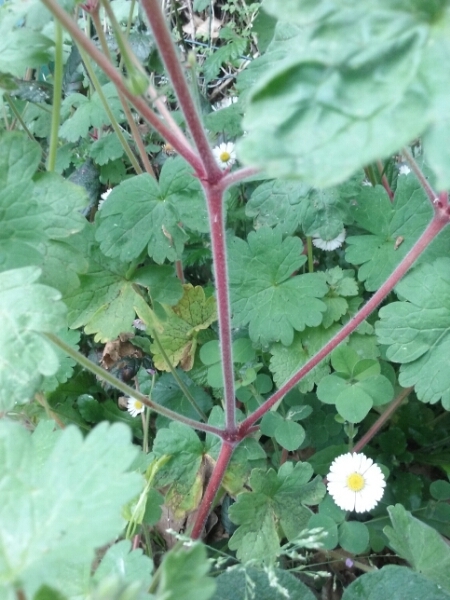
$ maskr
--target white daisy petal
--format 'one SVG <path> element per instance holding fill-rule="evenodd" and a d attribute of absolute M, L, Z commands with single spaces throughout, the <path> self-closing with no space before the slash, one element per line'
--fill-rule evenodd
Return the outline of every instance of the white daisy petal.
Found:
<path fill-rule="evenodd" d="M 318 233 L 312 235 L 312 242 L 314 246 L 323 250 L 327 251 L 331 251 L 336 249 L 340 247 L 344 241 L 346 236 L 346 232 L 344 228 L 341 233 L 335 238 L 330 240 L 326 240 L 322 239 Z"/>
<path fill-rule="evenodd" d="M 213 149 L 213 154 L 219 167 L 225 170 L 233 165 L 236 161 L 235 145 L 231 141 L 226 143 L 222 143 L 214 148 Z"/>
<path fill-rule="evenodd" d="M 374 463 L 372 459 L 360 453 L 347 453 L 336 458 L 330 467 L 330 471 L 327 477 L 327 488 L 334 501 L 341 509 L 349 511 L 353 510 L 359 513 L 372 510 L 383 496 L 386 483 L 384 476 L 379 466 Z"/>
<path fill-rule="evenodd" d="M 112 188 L 108 188 L 105 192 L 101 194 L 101 199 L 98 204 L 98 210 L 100 210 L 104 204 L 108 197 L 112 191 Z"/>
<path fill-rule="evenodd" d="M 404 164 L 401 164 L 399 168 L 399 175 L 408 175 L 411 171 L 411 170 L 408 165 Z"/>
<path fill-rule="evenodd" d="M 141 402 L 138 400 L 133 398 L 129 398 L 127 402 L 127 409 L 131 416 L 136 417 L 137 415 L 142 413 L 145 409 L 145 405 Z"/>

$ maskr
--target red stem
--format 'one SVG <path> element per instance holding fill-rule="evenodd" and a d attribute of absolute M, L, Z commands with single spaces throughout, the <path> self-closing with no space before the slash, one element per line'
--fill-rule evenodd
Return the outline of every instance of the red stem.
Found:
<path fill-rule="evenodd" d="M 77 24 L 66 11 L 61 8 L 54 0 L 42 0 L 42 2 L 52 13 L 70 34 L 84 49 L 99 66 L 116 86 L 119 91 L 124 95 L 141 115 L 166 141 L 170 143 L 177 152 L 193 167 L 196 172 L 203 173 L 203 162 L 188 144 L 186 140 L 181 138 L 162 122 L 153 110 L 151 109 L 143 98 L 132 94 L 125 85 L 119 72 L 110 62 L 107 58 L 79 28 Z"/>
<path fill-rule="evenodd" d="M 213 502 L 220 487 L 226 470 L 232 455 L 237 444 L 223 441 L 218 458 L 199 507 L 194 526 L 190 535 L 192 539 L 199 539 L 203 531 L 207 519 L 212 507 Z"/>
<path fill-rule="evenodd" d="M 416 162 L 411 152 L 405 148 L 402 151 L 402 153 L 406 159 L 410 166 L 412 170 L 418 179 L 427 195 L 431 203 L 434 204 L 434 202 L 437 197 L 437 195 L 422 172 L 420 168 Z"/>
<path fill-rule="evenodd" d="M 223 174 L 214 157 L 188 86 L 171 34 L 168 28 L 158 0 L 141 0 L 141 4 L 148 18 L 158 49 L 179 101 L 180 107 L 185 117 L 186 122 L 203 163 L 201 171 L 197 169 L 197 173 L 201 179 L 206 179 L 212 183 L 221 179 Z"/>
<path fill-rule="evenodd" d="M 392 415 L 400 406 L 405 398 L 413 391 L 413 386 L 402 390 L 398 395 L 391 403 L 385 411 L 383 412 L 372 426 L 353 447 L 352 452 L 358 453 L 365 447 L 380 430 L 382 427 Z"/>
<path fill-rule="evenodd" d="M 393 289 L 420 255 L 441 230 L 447 225 L 450 219 L 448 206 L 446 209 L 437 210 L 433 219 L 416 243 L 386 281 L 372 297 L 340 331 L 292 377 L 273 395 L 253 413 L 246 418 L 239 426 L 239 432 L 244 438 L 249 428 L 276 404 L 280 400 L 305 376 L 331 352 L 366 319 L 369 315 Z"/>
<path fill-rule="evenodd" d="M 217 300 L 217 304 L 221 351 L 222 367 L 224 386 L 225 414 L 226 422 L 224 434 L 232 436 L 236 433 L 234 373 L 232 354 L 232 344 L 230 308 L 226 244 L 223 197 L 222 189 L 218 186 L 205 186 L 209 218 Z"/>

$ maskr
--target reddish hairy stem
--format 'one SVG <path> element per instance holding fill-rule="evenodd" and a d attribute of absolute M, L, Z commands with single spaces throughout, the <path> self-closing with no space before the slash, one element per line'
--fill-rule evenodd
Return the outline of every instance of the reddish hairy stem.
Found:
<path fill-rule="evenodd" d="M 372 426 L 353 447 L 352 452 L 360 452 L 372 439 L 379 431 L 396 410 L 399 408 L 403 401 L 413 390 L 413 386 L 408 388 L 403 389 L 391 403 L 385 411 L 383 412 Z"/>
<path fill-rule="evenodd" d="M 410 151 L 405 148 L 401 151 L 403 155 L 409 164 L 412 170 L 418 179 L 427 195 L 432 204 L 434 201 L 438 196 L 431 186 L 419 167 Z"/>
<path fill-rule="evenodd" d="M 201 159 L 193 150 L 189 145 L 186 139 L 179 136 L 163 123 L 142 97 L 133 95 L 128 89 L 125 84 L 120 73 L 105 56 L 79 28 L 77 24 L 66 11 L 61 8 L 55 0 L 42 0 L 42 2 L 52 13 L 70 34 L 99 66 L 115 85 L 120 92 L 124 95 L 141 115 L 162 137 L 166 139 L 181 156 L 193 167 L 196 172 L 203 173 L 203 163 Z"/>
<path fill-rule="evenodd" d="M 260 172 L 260 169 L 255 167 L 244 167 L 238 170 L 225 174 L 220 183 L 220 187 L 224 190 L 233 185 L 240 182 L 245 179 L 254 175 Z"/>
<path fill-rule="evenodd" d="M 262 417 L 268 410 L 280 400 L 304 377 L 361 324 L 392 290 L 434 238 L 450 221 L 450 216 L 445 209 L 437 210 L 433 219 L 417 242 L 385 282 L 373 296 L 339 332 L 291 378 L 273 395 L 253 413 L 246 418 L 239 426 L 239 434 L 245 436 L 249 427 Z"/>
<path fill-rule="evenodd" d="M 223 441 L 218 458 L 199 507 L 194 526 L 190 535 L 194 539 L 200 538 L 204 528 L 206 521 L 211 510 L 214 499 L 219 489 L 231 457 L 237 444 L 226 441 Z"/>
<path fill-rule="evenodd" d="M 224 220 L 225 214 L 223 202 L 223 193 L 219 186 L 206 186 L 205 190 L 207 201 L 210 226 L 213 261 L 215 277 L 218 316 L 224 388 L 225 412 L 226 425 L 224 431 L 231 434 L 236 433 L 234 373 L 232 357 L 232 345 L 230 308 L 226 246 L 225 224 Z"/>
<path fill-rule="evenodd" d="M 141 0 L 141 4 L 148 18 L 158 49 L 179 101 L 180 107 L 185 117 L 186 122 L 203 163 L 201 171 L 197 170 L 198 177 L 207 179 L 212 183 L 221 179 L 223 174 L 214 157 L 188 86 L 172 37 L 168 28 L 158 0 Z"/>

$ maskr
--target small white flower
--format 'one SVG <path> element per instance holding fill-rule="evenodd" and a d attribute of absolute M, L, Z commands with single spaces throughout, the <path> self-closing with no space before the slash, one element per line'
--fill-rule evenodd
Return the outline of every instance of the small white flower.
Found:
<path fill-rule="evenodd" d="M 102 210 L 101 209 L 104 203 L 112 191 L 112 188 L 108 188 L 102 195 L 101 193 L 101 199 L 98 204 L 98 210 Z"/>
<path fill-rule="evenodd" d="M 399 175 L 408 175 L 411 171 L 411 170 L 408 165 L 404 164 L 401 164 L 399 168 Z"/>
<path fill-rule="evenodd" d="M 133 398 L 129 398 L 127 401 L 127 409 L 131 416 L 135 417 L 139 414 L 143 413 L 145 409 L 145 405 L 141 402 L 138 400 Z"/>
<path fill-rule="evenodd" d="M 382 498 L 386 482 L 380 467 L 362 453 L 347 453 L 336 458 L 331 465 L 329 474 L 327 476 L 328 483 L 327 488 L 334 501 L 341 509 L 360 513 L 372 510 Z"/>
<path fill-rule="evenodd" d="M 230 96 L 223 99 L 212 105 L 212 109 L 215 111 L 220 110 L 222 109 L 230 106 L 238 101 L 238 97 L 236 96 Z"/>
<path fill-rule="evenodd" d="M 323 240 L 319 234 L 313 234 L 312 238 L 312 242 L 314 246 L 323 250 L 327 251 L 331 251 L 336 249 L 340 247 L 344 241 L 346 236 L 346 232 L 344 228 L 341 233 L 335 238 L 330 240 Z"/>
<path fill-rule="evenodd" d="M 222 169 L 225 169 L 232 166 L 236 161 L 235 145 L 231 141 L 226 143 L 222 143 L 218 146 L 213 149 L 213 153 L 217 163 Z"/>

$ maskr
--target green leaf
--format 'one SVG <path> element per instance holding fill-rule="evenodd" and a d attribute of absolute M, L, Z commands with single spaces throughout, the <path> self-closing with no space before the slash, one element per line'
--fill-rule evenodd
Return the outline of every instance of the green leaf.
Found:
<path fill-rule="evenodd" d="M 326 537 L 321 539 L 322 546 L 327 550 L 332 550 L 337 546 L 338 542 L 338 531 L 337 526 L 334 520 L 328 516 L 321 514 L 314 514 L 310 519 L 308 523 L 308 529 L 321 528 L 326 533 Z"/>
<path fill-rule="evenodd" d="M 216 302 L 213 296 L 206 299 L 203 287 L 187 284 L 183 286 L 184 295 L 174 307 L 165 306 L 166 319 L 161 323 L 163 330 L 159 336 L 159 340 L 173 366 L 180 364 L 185 371 L 192 368 L 196 350 L 198 333 L 202 330 L 206 329 L 217 319 L 216 308 Z M 155 342 L 151 346 L 155 367 L 166 372 L 170 369 L 161 353 L 159 345 Z"/>
<path fill-rule="evenodd" d="M 185 160 L 180 157 L 176 157 L 166 160 L 161 171 L 159 182 L 161 192 L 159 198 L 168 204 L 171 204 L 183 226 L 198 232 L 205 233 L 209 232 L 209 224 L 204 195 L 199 180 Z"/>
<path fill-rule="evenodd" d="M 308 202 L 313 192 L 310 186 L 300 182 L 277 179 L 264 182 L 255 189 L 246 205 L 245 211 L 247 216 L 254 219 L 255 228 L 258 229 L 262 227 L 272 227 L 279 231 L 284 235 L 290 235 L 294 233 L 301 223 L 301 207 L 302 201 Z"/>
<path fill-rule="evenodd" d="M 335 324 L 325 330 L 322 326 L 311 328 L 306 328 L 302 333 L 295 333 L 293 343 L 287 347 L 280 343 L 273 344 L 270 349 L 271 354 L 270 369 L 274 377 L 274 380 L 278 387 L 284 383 L 293 375 L 313 356 L 340 330 L 340 326 Z M 329 357 L 318 365 L 300 381 L 299 386 L 300 391 L 304 393 L 312 390 L 315 384 L 319 383 L 323 377 L 329 374 L 330 370 L 329 363 Z"/>
<path fill-rule="evenodd" d="M 380 185 L 373 188 L 364 188 L 352 208 L 352 212 L 356 222 L 359 226 L 368 231 L 370 235 L 351 236 L 347 238 L 346 260 L 353 264 L 361 265 L 358 274 L 359 281 L 364 281 L 367 290 L 374 291 L 383 283 L 394 269 L 406 255 L 422 233 L 431 218 L 432 211 L 423 191 L 413 176 L 399 177 L 394 202 L 391 203 L 384 189 Z"/>
<path fill-rule="evenodd" d="M 0 329 L 0 403 L 2 412 L 11 410 L 16 402 L 25 403 L 30 399 L 40 384 L 42 376 L 52 376 L 57 372 L 59 364 L 58 356 L 53 345 L 41 336 L 39 332 L 50 332 L 55 333 L 65 326 L 65 306 L 60 300 L 60 292 L 36 282 L 40 274 L 40 270 L 32 266 L 0 273 L 0 314 L 2 314 L 2 325 Z"/>
<path fill-rule="evenodd" d="M 97 92 L 93 92 L 91 99 L 78 93 L 71 94 L 63 100 L 62 105 L 61 114 L 63 121 L 59 131 L 59 136 L 70 142 L 77 142 L 80 137 L 85 138 L 91 127 L 100 129 L 105 125 L 110 125 L 110 120 L 105 110 L 101 100 Z M 111 81 L 102 86 L 102 90 L 114 116 L 120 121 L 122 108 L 118 97 L 116 88 Z M 75 112 L 72 111 L 75 106 Z"/>
<path fill-rule="evenodd" d="M 406 598 L 424 598 L 436 600 L 449 600 L 450 596 L 443 591 L 441 587 L 429 581 L 427 578 L 404 567 L 390 565 L 384 567 L 380 570 L 371 573 L 367 573 L 357 578 L 345 591 L 341 600 L 384 600 L 388 598 L 391 600 L 403 600 Z"/>
<path fill-rule="evenodd" d="M 103 165 L 110 161 L 121 158 L 124 153 L 124 149 L 119 139 L 115 133 L 111 133 L 102 137 L 90 146 L 89 154 L 95 161 L 99 165 Z"/>
<path fill-rule="evenodd" d="M 273 568 L 262 571 L 252 567 L 239 566 L 235 568 L 229 568 L 216 579 L 217 587 L 213 600 L 247 600 L 251 598 L 258 598 L 258 600 L 291 600 L 314 600 L 314 594 L 296 577 L 287 571 Z"/>
<path fill-rule="evenodd" d="M 45 377 L 41 389 L 47 393 L 55 390 L 61 384 L 66 382 L 72 376 L 74 368 L 76 364 L 75 360 L 67 355 L 59 348 L 55 346 L 54 348 L 59 360 L 59 365 L 58 369 L 54 375 Z M 57 332 L 56 335 L 61 339 L 70 345 L 76 350 L 79 349 L 78 344 L 80 340 L 80 333 L 77 331 L 71 331 L 66 328 Z"/>
<path fill-rule="evenodd" d="M 17 27 L 17 24 L 11 22 L 2 15 L 0 22 L 0 71 L 13 74 L 17 77 L 22 77 L 27 68 L 36 68 L 47 64 L 52 58 L 52 47 L 54 44 L 51 39 L 40 33 L 24 27 Z"/>
<path fill-rule="evenodd" d="M 192 419 L 198 419 L 198 414 L 186 397 L 171 373 L 165 373 L 158 378 L 153 388 L 152 399 L 159 404 L 177 412 Z M 186 373 L 178 369 L 177 371 L 178 375 L 190 392 L 199 407 L 204 413 L 208 413 L 212 406 L 212 402 L 211 397 L 207 394 L 203 388 L 195 384 Z M 158 428 L 169 425 L 169 419 L 158 414 L 157 421 Z M 150 393 L 146 391 L 142 393 Z"/>
<path fill-rule="evenodd" d="M 245 51 L 247 44 L 247 40 L 240 37 L 229 28 L 226 30 L 232 35 L 227 35 L 228 43 L 222 46 L 207 57 L 203 65 L 205 79 L 205 83 L 208 83 L 217 77 L 218 74 L 223 63 L 228 63 L 240 57 Z M 220 37 L 224 38 L 223 32 L 222 30 Z"/>
<path fill-rule="evenodd" d="M 216 587 L 216 583 L 212 578 L 207 576 L 209 569 L 209 563 L 207 559 L 207 554 L 204 546 L 197 542 L 192 542 L 190 546 L 174 549 L 166 554 L 161 564 L 159 584 L 157 590 L 157 597 L 166 600 L 208 600 L 213 597 Z"/>
<path fill-rule="evenodd" d="M 85 439 L 75 427 L 54 431 L 52 422 L 41 422 L 32 435 L 18 424 L 2 421 L 0 425 L 0 443 L 2 448 L 3 500 L 0 511 L 1 533 L 0 569 L 3 583 L 20 586 L 26 596 L 31 598 L 43 583 L 70 595 L 73 586 L 79 591 L 80 581 L 72 581 L 67 575 L 71 570 L 89 575 L 90 568 L 96 549 L 108 543 L 119 535 L 124 525 L 120 512 L 122 506 L 139 492 L 141 485 L 141 476 L 126 472 L 137 453 L 136 447 L 132 445 L 128 428 L 122 425 L 110 426 L 104 423 L 95 428 Z"/>
<path fill-rule="evenodd" d="M 226 472 L 221 484 L 230 496 L 234 497 L 241 492 L 248 481 L 249 473 L 256 467 L 261 467 L 266 465 L 267 456 L 264 450 L 256 439 L 248 437 L 239 444 L 232 456 Z M 206 434 L 205 448 L 208 454 L 215 460 L 218 458 L 221 444 L 219 438 L 210 434 Z M 208 419 L 208 423 L 214 426 L 224 429 L 225 425 L 225 418 L 223 409 L 216 406 L 212 409 Z M 238 420 L 244 417 L 238 412 L 237 416 Z"/>
<path fill-rule="evenodd" d="M 68 326 L 74 329 L 84 326 L 86 333 L 95 333 L 95 341 L 108 341 L 114 339 L 121 333 L 133 330 L 132 325 L 137 310 L 144 311 L 148 307 L 143 298 L 136 288 L 132 281 L 125 279 L 128 266 L 107 258 L 90 242 L 92 237 L 92 228 L 87 227 L 81 236 L 77 238 L 76 243 L 88 253 L 90 245 L 89 269 L 87 273 L 80 276 L 80 287 L 66 295 L 65 300 L 68 307 Z"/>
<path fill-rule="evenodd" d="M 137 270 L 133 276 L 133 281 L 149 288 L 149 292 L 151 296 L 152 300 L 163 304 L 174 305 L 183 297 L 183 289 L 179 279 L 175 275 L 174 267 L 167 265 L 148 265 Z"/>
<path fill-rule="evenodd" d="M 304 247 L 298 238 L 288 237 L 282 241 L 281 233 L 267 228 L 263 228 L 249 234 L 247 242 L 236 237 L 231 240 L 229 251 L 230 275 L 230 288 L 233 316 L 235 326 L 244 326 L 249 324 L 249 335 L 252 340 L 265 345 L 276 340 L 287 346 L 293 342 L 294 330 L 303 331 L 306 326 L 316 326 L 320 324 L 326 307 L 320 299 L 327 293 L 327 287 L 323 279 L 315 274 L 293 275 L 306 261 L 306 257 L 300 255 Z"/>
<path fill-rule="evenodd" d="M 376 325 L 376 331 L 380 343 L 389 345 L 386 354 L 389 360 L 401 363 L 399 382 L 403 387 L 414 386 L 419 399 L 425 402 L 435 403 L 441 399 L 445 408 L 450 409 L 450 374 L 447 367 L 446 357 L 450 351 L 450 338 L 448 334 L 450 323 L 450 281 L 449 276 L 450 258 L 439 258 L 431 264 L 421 265 L 408 274 L 398 285 L 396 290 L 403 301 L 390 303 L 379 311 L 380 320 Z"/>
<path fill-rule="evenodd" d="M 96 236 L 102 250 L 107 256 L 120 258 L 124 262 L 139 257 L 146 247 L 148 254 L 158 263 L 163 263 L 166 258 L 171 261 L 178 260 L 187 237 L 179 223 L 197 231 L 206 232 L 208 228 L 205 202 L 198 180 L 193 176 L 192 171 L 181 158 L 166 160 L 161 172 L 159 184 L 146 173 L 125 180 L 112 191 L 107 202 L 97 214 L 99 224 Z"/>
<path fill-rule="evenodd" d="M 111 576 L 115 576 L 119 578 L 122 583 L 133 583 L 138 581 L 148 589 L 152 579 L 153 563 L 149 556 L 144 555 L 141 549 L 132 550 L 130 540 L 121 540 L 109 548 L 104 556 L 93 577 L 93 582 L 99 582 L 104 578 Z"/>
<path fill-rule="evenodd" d="M 168 428 L 159 429 L 155 438 L 153 449 L 154 454 L 158 458 L 167 455 L 171 457 L 169 461 L 162 466 L 158 471 L 155 478 L 158 488 L 173 483 L 178 486 L 186 486 L 194 480 L 200 466 L 203 453 L 203 445 L 195 431 L 189 427 L 181 423 L 175 422 L 171 422 Z"/>
<path fill-rule="evenodd" d="M 442 480 L 438 480 L 434 481 L 430 484 L 430 492 L 433 497 L 438 500 L 446 500 L 450 499 L 450 482 Z"/>
<path fill-rule="evenodd" d="M 363 420 L 373 406 L 385 404 L 392 399 L 394 392 L 393 387 L 388 378 L 380 374 L 380 365 L 377 360 L 369 359 L 360 360 L 357 352 L 351 348 L 343 346 L 336 349 L 331 356 L 332 364 L 337 373 L 325 376 L 319 383 L 317 390 L 317 395 L 320 400 L 328 404 L 335 404 L 336 408 L 343 419 L 352 423 L 357 423 Z"/>
<path fill-rule="evenodd" d="M 231 105 L 221 109 L 213 111 L 204 116 L 205 127 L 213 133 L 224 133 L 231 137 L 237 137 L 242 135 L 242 129 L 241 124 L 243 112 L 244 111 L 243 104 L 238 101 L 231 104 Z"/>
<path fill-rule="evenodd" d="M 280 548 L 279 532 L 277 525 L 281 526 L 284 536 L 292 541 L 307 524 L 313 512 L 304 505 L 319 503 L 325 493 L 325 487 L 319 476 L 310 481 L 312 469 L 308 463 L 297 463 L 294 468 L 293 463 L 285 463 L 276 474 L 272 469 L 267 471 L 260 469 L 253 470 L 249 482 L 252 491 L 241 493 L 238 497 L 236 503 L 231 506 L 229 512 L 231 519 L 239 526 L 229 542 L 229 549 L 237 551 L 237 557 L 244 562 L 250 561 L 272 563 Z"/>
<path fill-rule="evenodd" d="M 450 549 L 437 531 L 415 518 L 400 505 L 388 507 L 388 510 L 392 525 L 384 528 L 384 532 L 388 538 L 390 544 L 396 553 L 409 562 L 413 569 L 419 572 L 445 590 L 450 593 Z"/>
<path fill-rule="evenodd" d="M 339 545 L 345 550 L 353 554 L 360 554 L 367 550 L 369 543 L 369 532 L 365 524 L 357 521 L 344 521 L 339 526 Z"/>
<path fill-rule="evenodd" d="M 0 183 L 2 191 L 0 198 L 0 270 L 22 267 L 33 264 L 41 267 L 43 271 L 41 282 L 58 289 L 63 293 L 70 291 L 79 285 L 78 273 L 86 269 L 88 265 L 78 249 L 67 245 L 71 240 L 72 236 L 84 228 L 86 222 L 79 210 L 86 206 L 87 199 L 83 190 L 55 174 L 39 174 L 31 179 L 40 162 L 40 148 L 23 134 L 16 132 L 6 132 L 0 136 Z"/>
<path fill-rule="evenodd" d="M 305 430 L 301 425 L 293 421 L 287 420 L 283 420 L 276 428 L 274 434 L 276 441 L 284 448 L 289 451 L 294 451 L 298 449 L 305 439 Z"/>
<path fill-rule="evenodd" d="M 336 6 L 322 1 L 312 10 L 302 11 L 311 3 L 300 1 L 286 3 L 272 2 L 271 9 L 277 18 L 301 26 L 302 35 L 295 53 L 275 63 L 261 79 L 252 91 L 243 126 L 247 133 L 240 146 L 242 160 L 265 169 L 273 177 L 296 176 L 315 186 L 329 186 L 344 180 L 359 168 L 381 157 L 389 156 L 430 127 L 438 128 L 448 118 L 447 97 L 437 83 L 446 71 L 445 54 L 448 48 L 446 33 L 449 18 L 441 2 L 433 17 L 407 2 L 394 6 L 387 0 L 377 3 L 369 1 Z M 437 152 L 442 145 L 442 136 L 430 137 L 429 146 Z M 448 175 L 439 179 L 439 189 L 445 189 L 449 184 Z M 441 158 L 436 170 L 441 173 L 446 160 Z M 268 48 L 275 54 L 277 39 Z M 294 12 L 287 6 L 295 6 Z"/>
<path fill-rule="evenodd" d="M 73 183 L 54 173 L 39 173 L 34 179 L 33 195 L 41 209 L 41 213 L 45 220 L 45 232 L 48 237 L 54 239 L 62 239 L 67 238 L 83 229 L 86 221 L 81 212 L 88 204 L 88 198 L 84 189 L 80 186 Z"/>

